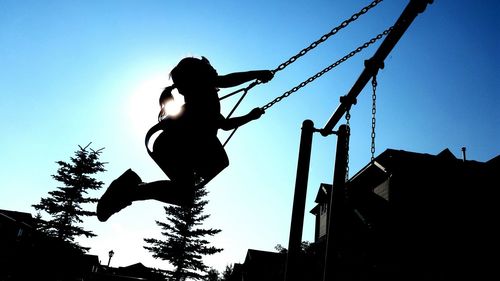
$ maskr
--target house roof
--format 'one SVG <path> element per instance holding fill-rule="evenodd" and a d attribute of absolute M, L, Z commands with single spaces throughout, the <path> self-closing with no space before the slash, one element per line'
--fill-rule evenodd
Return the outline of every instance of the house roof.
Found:
<path fill-rule="evenodd" d="M 310 213 L 315 215 L 319 213 L 318 212 L 320 207 L 320 205 L 327 203 L 329 200 L 328 196 L 329 192 L 332 188 L 332 186 L 331 184 L 321 183 L 316 196 L 315 203 L 317 203 L 317 204 L 314 208 L 310 210 Z"/>
<path fill-rule="evenodd" d="M 249 249 L 246 256 L 245 260 L 245 264 L 252 263 L 261 263 L 265 264 L 272 263 L 280 263 L 283 258 L 283 254 L 282 254 L 275 252 L 262 251 L 260 250 Z"/>
<path fill-rule="evenodd" d="M 118 277 L 120 278 L 116 280 L 157 280 L 161 274 L 157 273 L 154 269 L 147 267 L 140 262 L 128 266 L 115 268 L 111 268 L 112 276 L 117 278 Z"/>
<path fill-rule="evenodd" d="M 123 267 L 119 267 L 118 270 L 121 273 L 132 274 L 133 276 L 142 275 L 146 274 L 146 275 L 151 273 L 151 269 L 145 266 L 141 263 L 140 262 L 127 266 Z"/>
<path fill-rule="evenodd" d="M 97 265 L 101 264 L 99 262 L 99 259 L 97 255 L 85 254 L 84 254 L 82 258 L 83 262 L 87 264 Z"/>
<path fill-rule="evenodd" d="M 262 281 L 273 280 L 277 280 L 283 277 L 286 258 L 286 254 L 249 249 L 247 253 L 243 267 L 243 273 L 246 277 L 245 280 L 251 280 L 249 281 L 257 280 Z"/>
<path fill-rule="evenodd" d="M 500 155 L 497 156 L 487 161 L 486 163 L 492 166 L 498 168 L 496 169 L 500 168 Z"/>
<path fill-rule="evenodd" d="M 426 166 L 429 163 L 441 163 L 440 167 L 444 168 L 461 163 L 466 163 L 469 168 L 490 166 L 492 167 L 496 166 L 498 168 L 500 165 L 500 155 L 485 163 L 472 160 L 464 160 L 456 158 L 447 148 L 436 155 L 412 152 L 401 150 L 387 149 L 353 176 L 349 179 L 349 183 L 357 186 L 362 185 L 368 181 L 369 181 L 371 186 L 380 184 L 384 180 L 393 172 L 396 170 L 404 170 L 419 169 Z"/>
<path fill-rule="evenodd" d="M 318 203 L 324 203 L 328 202 L 328 198 L 327 196 L 329 192 L 332 188 L 332 184 L 321 183 L 320 186 L 320 187 L 316 196 L 315 202 Z"/>
<path fill-rule="evenodd" d="M 402 162 L 411 163 L 418 159 L 427 159 L 435 156 L 428 154 L 424 154 L 400 150 L 388 149 L 376 157 L 373 162 L 369 163 L 348 180 L 352 183 L 355 182 L 358 184 L 364 184 L 366 179 L 372 185 L 377 185 L 385 180 L 389 175 L 389 171 L 387 166 L 395 162 Z M 328 191 L 334 187 L 331 184 L 321 183 L 316 196 L 315 201 L 316 203 L 320 204 L 328 202 L 329 198 L 327 199 Z M 446 149 L 436 156 L 443 159 L 456 160 L 456 157 L 447 149 Z M 317 209 L 317 206 L 310 211 L 313 212 Z"/>
<path fill-rule="evenodd" d="M 14 223 L 22 224 L 28 227 L 33 228 L 35 224 L 34 218 L 33 218 L 31 214 L 27 213 L 0 209 L 0 220 L 7 221 Z"/>
<path fill-rule="evenodd" d="M 457 177 L 459 172 L 465 167 L 471 173 L 485 175 L 494 180 L 498 181 L 498 172 L 500 169 L 500 155 L 493 158 L 486 162 L 459 159 L 447 148 L 435 155 L 424 153 L 419 153 L 401 150 L 387 149 L 350 178 L 346 185 L 349 190 L 370 190 L 378 186 L 395 173 L 414 174 L 427 173 L 431 170 L 434 175 L 439 175 L 447 172 L 449 178 L 451 176 Z M 322 183 L 319 188 L 315 201 L 317 204 L 310 212 L 317 215 L 319 206 L 328 201 L 327 195 L 329 189 L 334 188 L 331 184 Z"/>

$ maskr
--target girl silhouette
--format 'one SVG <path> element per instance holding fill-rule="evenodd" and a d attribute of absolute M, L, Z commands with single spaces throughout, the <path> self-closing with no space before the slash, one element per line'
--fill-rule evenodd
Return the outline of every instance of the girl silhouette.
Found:
<path fill-rule="evenodd" d="M 139 176 L 130 169 L 113 181 L 99 201 L 97 207 L 97 216 L 100 221 L 106 221 L 110 216 L 131 204 L 134 201 L 152 199 L 171 204 L 182 206 L 188 206 L 193 200 L 195 188 L 206 184 L 230 164 L 226 152 L 217 137 L 218 129 L 229 130 L 234 129 L 260 117 L 264 112 L 259 108 L 254 109 L 244 116 L 232 118 L 226 118 L 221 115 L 218 93 L 219 88 L 233 87 L 256 79 L 263 83 L 267 82 L 273 78 L 273 71 L 264 70 L 241 72 L 220 76 L 205 57 L 199 58 L 188 57 L 181 60 L 170 74 L 174 84 L 164 89 L 160 97 L 161 110 L 159 116 L 159 122 L 149 130 L 146 136 L 146 147 L 151 136 L 160 130 L 161 132 L 154 142 L 152 151 L 148 149 L 148 153 L 167 176 L 170 180 L 163 180 L 147 183 L 143 183 Z M 173 100 L 172 91 L 175 87 L 184 98 L 185 102 L 179 114 L 175 116 L 169 116 L 165 104 Z"/>

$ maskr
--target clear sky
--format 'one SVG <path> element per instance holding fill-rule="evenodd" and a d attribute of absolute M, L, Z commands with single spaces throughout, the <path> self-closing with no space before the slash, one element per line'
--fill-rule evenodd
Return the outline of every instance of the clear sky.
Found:
<path fill-rule="evenodd" d="M 91 142 L 94 149 L 105 148 L 100 159 L 107 162 L 107 171 L 97 176 L 107 185 L 127 169 L 132 168 L 147 182 L 166 178 L 147 154 L 143 143 L 145 132 L 156 122 L 158 97 L 163 87 L 170 84 L 167 73 L 184 56 L 207 56 L 220 74 L 257 69 L 273 69 L 371 2 L 368 1 L 336 0 L 176 1 L 80 0 L 74 1 L 0 0 L 0 187 L 0 208 L 36 214 L 31 206 L 59 185 L 51 177 L 58 167 L 55 161 L 68 160 L 78 148 Z M 495 0 L 470 1 L 436 0 L 416 19 L 390 54 L 378 76 L 376 131 L 376 155 L 389 148 L 433 154 L 448 148 L 459 158 L 461 147 L 466 147 L 468 160 L 486 161 L 500 154 L 499 39 L 499 2 Z M 243 262 L 247 248 L 272 251 L 276 244 L 287 246 L 301 126 L 303 120 L 310 119 L 321 129 L 339 104 L 339 97 L 347 93 L 363 69 L 363 61 L 371 57 L 379 45 L 377 43 L 268 110 L 262 118 L 239 129 L 226 148 L 231 165 L 208 185 L 207 227 L 221 228 L 222 232 L 212 239 L 214 245 L 226 249 L 221 253 L 206 259 L 207 264 L 222 271 L 227 263 Z M 394 23 L 408 2 L 386 0 L 343 30 L 276 75 L 272 81 L 254 88 L 234 115 L 245 114 L 251 109 L 265 104 L 337 60 Z M 161 237 L 154 220 L 165 220 L 161 202 L 137 202 L 102 224 L 95 218 L 86 219 L 84 226 L 98 234 L 96 238 L 79 240 L 105 263 L 108 251 L 115 250 L 111 266 L 125 266 L 139 262 L 151 267 L 168 268 L 166 262 L 153 259 L 143 247 L 143 238 Z M 352 108 L 350 166 L 351 176 L 370 161 L 371 89 L 369 84 L 358 98 L 358 104 Z M 321 182 L 331 183 L 336 139 L 318 134 L 314 137 L 306 212 L 314 207 L 314 197 Z M 312 241 L 314 232 L 312 215 L 306 214 L 303 239 Z M 223 113 L 227 114 L 236 101 L 235 97 L 223 101 Z M 93 194 L 99 197 L 104 189 Z"/>

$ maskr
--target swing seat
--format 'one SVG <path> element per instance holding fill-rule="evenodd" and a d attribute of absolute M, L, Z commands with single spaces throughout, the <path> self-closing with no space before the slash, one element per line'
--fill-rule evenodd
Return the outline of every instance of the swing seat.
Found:
<path fill-rule="evenodd" d="M 194 173 L 198 179 L 203 179 L 202 183 L 206 184 L 229 165 L 229 160 L 225 151 L 217 136 L 205 136 L 190 132 L 179 119 L 174 119 L 166 118 L 149 130 L 146 136 L 146 145 L 148 152 L 151 157 L 168 177 L 174 181 L 178 179 L 185 179 L 191 177 Z M 162 131 L 155 140 L 153 144 L 153 149 L 149 150 L 149 141 L 152 135 L 159 131 Z"/>

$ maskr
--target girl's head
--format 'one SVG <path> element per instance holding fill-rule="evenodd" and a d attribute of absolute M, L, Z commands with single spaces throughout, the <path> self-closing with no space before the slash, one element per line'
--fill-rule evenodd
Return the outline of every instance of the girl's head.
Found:
<path fill-rule="evenodd" d="M 167 114 L 166 109 L 166 105 L 174 100 L 172 93 L 173 89 L 177 88 L 179 93 L 186 98 L 190 98 L 195 95 L 200 91 L 204 91 L 216 88 L 216 79 L 218 75 L 215 69 L 211 66 L 209 61 L 204 56 L 200 59 L 192 57 L 188 57 L 181 60 L 175 68 L 171 71 L 170 75 L 174 83 L 174 85 L 165 88 L 160 96 L 159 101 L 161 109 L 158 118 L 160 122 Z"/>
<path fill-rule="evenodd" d="M 216 85 L 217 71 L 211 66 L 209 61 L 204 56 L 200 59 L 192 57 L 188 57 L 181 60 L 175 68 L 171 71 L 170 75 L 175 85 L 178 89 L 181 94 L 195 90 L 206 89 L 207 87 L 214 88 Z"/>

